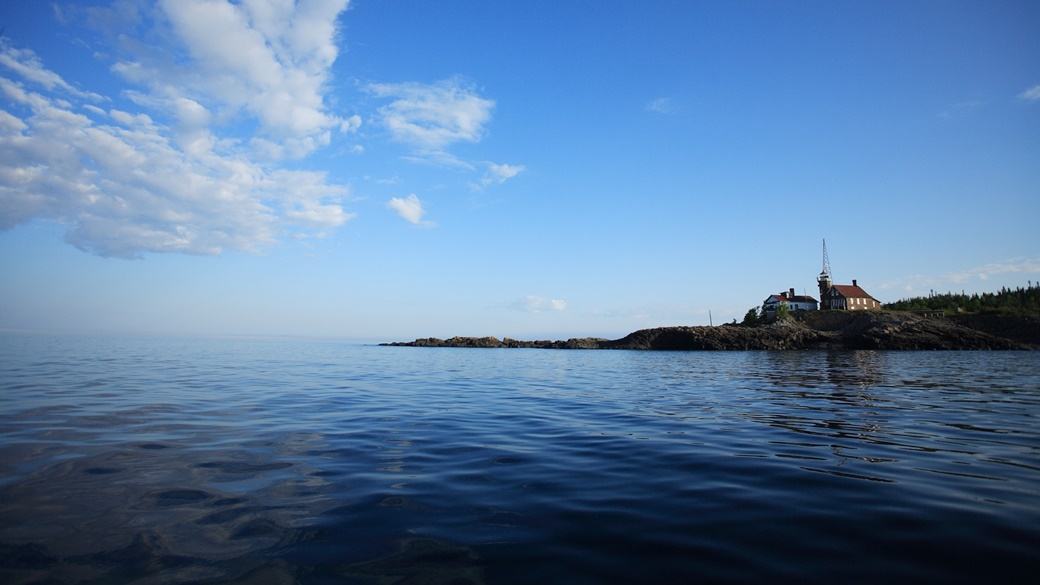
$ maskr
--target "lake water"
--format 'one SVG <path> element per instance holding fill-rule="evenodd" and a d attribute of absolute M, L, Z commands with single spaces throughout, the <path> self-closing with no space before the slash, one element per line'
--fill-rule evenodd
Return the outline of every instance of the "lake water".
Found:
<path fill-rule="evenodd" d="M 1034 582 L 1040 573 L 1040 352 L 744 352 L 716 353 L 402 348 L 272 339 L 181 339 L 4 334 L 0 336 L 0 581 L 7 583 L 645 583 L 798 581 L 807 583 Z"/>

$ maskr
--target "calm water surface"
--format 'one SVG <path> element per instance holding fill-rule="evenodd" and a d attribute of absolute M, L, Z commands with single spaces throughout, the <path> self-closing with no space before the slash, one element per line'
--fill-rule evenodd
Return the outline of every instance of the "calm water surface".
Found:
<path fill-rule="evenodd" d="M 795 581 L 804 582 L 1036 582 L 1040 566 L 1040 354 L 1033 352 L 757 352 L 711 353 L 395 348 L 293 340 L 233 339 L 206 340 L 0 334 L 0 581 L 7 583 L 608 583 Z"/>

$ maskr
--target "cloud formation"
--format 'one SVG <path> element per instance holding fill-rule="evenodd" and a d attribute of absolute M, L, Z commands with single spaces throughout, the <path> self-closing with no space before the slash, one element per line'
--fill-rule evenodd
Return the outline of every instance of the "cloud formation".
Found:
<path fill-rule="evenodd" d="M 444 164 L 471 167 L 447 152 L 448 148 L 457 142 L 477 142 L 481 140 L 495 104 L 493 100 L 480 97 L 473 87 L 457 79 L 448 79 L 433 84 L 409 83 L 375 83 L 367 86 L 367 91 L 374 96 L 393 100 L 379 109 L 379 121 L 390 133 L 393 139 L 409 146 L 417 157 Z"/>
<path fill-rule="evenodd" d="M 414 193 L 405 198 L 392 198 L 387 204 L 387 206 L 397 212 L 400 217 L 413 224 L 429 227 L 435 226 L 434 222 L 426 221 L 422 219 L 425 213 L 422 202 Z"/>
<path fill-rule="evenodd" d="M 937 117 L 948 119 L 965 114 L 983 107 L 985 105 L 984 102 L 977 100 L 972 100 L 954 104 L 947 109 L 939 113 Z"/>
<path fill-rule="evenodd" d="M 992 277 L 1007 273 L 1036 274 L 1040 273 L 1040 258 L 1019 257 L 991 263 L 964 271 L 946 275 L 944 279 L 959 283 L 968 282 L 975 278 L 985 281 Z"/>
<path fill-rule="evenodd" d="M 330 183 L 323 172 L 284 169 L 279 161 L 301 157 L 328 143 L 333 132 L 351 132 L 361 124 L 359 116 L 340 117 L 330 113 L 323 99 L 329 68 L 336 57 L 336 19 L 348 0 L 244 0 L 238 3 L 202 0 L 162 0 L 156 4 L 123 2 L 87 13 L 90 21 L 143 27 L 151 45 L 121 37 L 113 71 L 140 88 L 121 95 L 140 110 L 133 112 L 110 106 L 114 99 L 77 88 L 46 67 L 32 50 L 15 48 L 0 41 L 0 230 L 41 216 L 67 225 L 67 242 L 100 255 L 130 258 L 149 252 L 217 254 L 226 249 L 256 251 L 291 230 L 322 230 L 339 226 L 354 216 L 341 207 L 350 197 L 348 186 Z M 244 131 L 229 122 L 243 118 L 253 123 Z"/>
<path fill-rule="evenodd" d="M 942 288 L 954 285 L 962 285 L 977 281 L 984 282 L 992 278 L 1007 274 L 1019 274 L 1023 276 L 1027 276 L 1040 274 L 1040 257 L 1016 257 L 979 266 L 964 270 L 936 276 L 919 274 L 889 281 L 882 284 L 876 288 L 883 290 L 893 289 L 910 292 L 935 288 Z"/>
<path fill-rule="evenodd" d="M 372 96 L 392 100 L 378 109 L 376 121 L 387 130 L 393 140 L 409 147 L 411 160 L 473 171 L 477 168 L 474 163 L 460 159 L 448 151 L 453 145 L 464 142 L 475 143 L 482 141 L 495 106 L 495 101 L 480 96 L 475 87 L 458 77 L 428 84 L 414 82 L 400 83 L 371 83 L 365 89 Z M 521 165 L 486 163 L 488 168 L 479 183 L 471 182 L 471 187 L 478 190 L 493 184 L 500 184 L 522 172 L 526 168 Z"/>
<path fill-rule="evenodd" d="M 1019 94 L 1019 98 L 1027 101 L 1034 102 L 1040 101 L 1040 84 L 1034 86 Z"/>
<path fill-rule="evenodd" d="M 159 0 L 154 17 L 155 34 L 169 38 L 172 47 L 157 45 L 129 44 L 112 69 L 129 81 L 147 87 L 149 101 L 160 106 L 187 97 L 204 107 L 220 110 L 222 116 L 244 115 L 257 121 L 258 131 L 250 140 L 257 149 L 275 157 L 299 158 L 330 142 L 332 130 L 347 131 L 355 129 L 359 119 L 343 118 L 330 114 L 324 103 L 328 71 L 338 55 L 335 21 L 349 0 L 302 0 L 298 3 L 275 0 L 248 0 L 240 3 L 206 0 Z"/>
<path fill-rule="evenodd" d="M 119 81 L 123 88 L 102 95 L 68 82 L 30 49 L 13 47 L 0 37 L 0 230 L 40 218 L 65 224 L 67 242 L 98 255 L 131 258 L 157 252 L 217 255 L 225 250 L 258 251 L 287 237 L 321 236 L 356 216 L 343 206 L 352 199 L 350 188 L 317 171 L 303 170 L 299 161 L 362 127 L 362 114 L 336 111 L 330 104 L 331 68 L 340 53 L 338 19 L 350 0 L 113 0 L 106 5 L 54 7 L 56 18 L 65 25 L 83 24 L 101 35 L 94 57 L 109 64 L 110 77 L 99 82 Z M 471 185 L 479 189 L 506 181 L 524 170 L 524 166 L 460 160 L 449 151 L 455 144 L 481 142 L 496 104 L 459 77 L 433 83 L 372 83 L 362 89 L 382 103 L 364 122 L 387 128 L 389 139 L 407 146 L 411 159 L 485 174 Z M 408 222 L 429 227 L 421 201 L 414 194 L 388 203 Z M 338 153 L 364 154 L 362 145 L 340 145 Z"/>
<path fill-rule="evenodd" d="M 526 168 L 522 165 L 513 165 L 489 163 L 488 168 L 481 182 L 482 186 L 487 186 L 495 183 L 500 184 L 524 171 Z"/>
<path fill-rule="evenodd" d="M 677 107 L 673 99 L 667 97 L 663 97 L 651 101 L 646 106 L 646 110 L 652 112 L 662 114 L 673 114 L 677 112 Z"/>
<path fill-rule="evenodd" d="M 9 69 L 26 79 L 50 91 L 61 90 L 70 95 L 89 99 L 93 101 L 102 101 L 103 97 L 97 94 L 81 91 L 67 83 L 57 74 L 46 69 L 33 51 L 25 49 L 21 50 L 4 45 L 0 54 L 0 65 Z"/>
<path fill-rule="evenodd" d="M 567 304 L 564 300 L 556 299 L 548 299 L 534 295 L 528 295 L 514 302 L 514 308 L 525 312 L 538 313 L 546 311 L 565 311 Z"/>

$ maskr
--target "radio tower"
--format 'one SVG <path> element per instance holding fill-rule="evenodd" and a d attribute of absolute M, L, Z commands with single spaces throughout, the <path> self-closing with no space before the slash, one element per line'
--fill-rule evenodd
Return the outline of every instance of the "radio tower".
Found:
<path fill-rule="evenodd" d="M 825 300 L 825 296 L 827 292 L 831 287 L 831 280 L 829 259 L 826 246 L 826 242 L 824 238 L 823 243 L 823 264 L 822 271 L 817 279 L 820 293 L 820 309 L 829 308 Z"/>

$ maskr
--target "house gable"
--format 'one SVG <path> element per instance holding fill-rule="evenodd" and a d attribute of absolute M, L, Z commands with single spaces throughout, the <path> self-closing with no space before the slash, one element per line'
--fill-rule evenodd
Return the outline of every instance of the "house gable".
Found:
<path fill-rule="evenodd" d="M 793 294 L 793 288 L 789 291 L 771 295 L 763 302 L 762 309 L 767 315 L 774 314 L 778 307 L 782 304 L 786 304 L 793 311 L 818 310 L 818 302 L 813 297 Z"/>
<path fill-rule="evenodd" d="M 853 285 L 833 285 L 826 291 L 821 308 L 826 309 L 853 310 L 880 309 L 882 304 L 864 290 L 853 280 Z"/>

